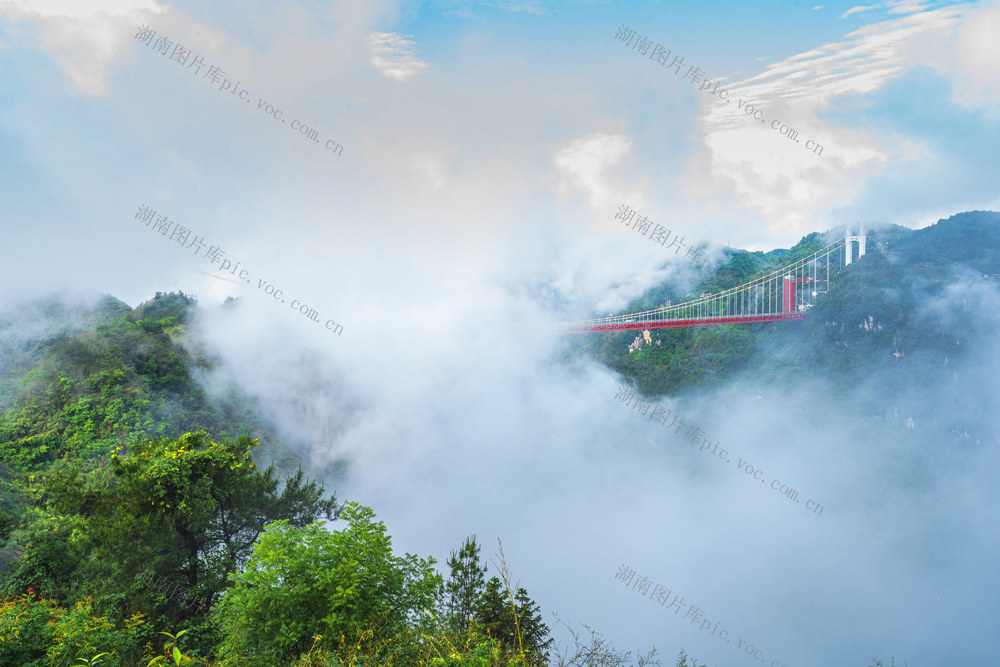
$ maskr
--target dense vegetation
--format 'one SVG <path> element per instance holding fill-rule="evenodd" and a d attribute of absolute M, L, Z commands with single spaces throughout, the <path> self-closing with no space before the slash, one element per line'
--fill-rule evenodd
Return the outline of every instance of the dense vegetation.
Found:
<path fill-rule="evenodd" d="M 392 556 L 391 540 L 370 509 L 351 503 L 341 506 L 300 472 L 286 480 L 280 493 L 273 468 L 259 469 L 251 458 L 255 442 L 246 435 L 218 443 L 197 432 L 178 438 L 140 441 L 81 472 L 81 463 L 56 465 L 47 477 L 41 506 L 32 510 L 21 537 L 23 552 L 3 584 L 4 603 L 0 604 L 0 664 L 66 665 L 104 653 L 101 665 L 146 665 L 160 653 L 223 665 L 344 664 L 453 664 L 448 656 L 480 656 L 483 660 L 461 664 L 545 664 L 550 641 L 538 610 L 521 588 L 511 606 L 498 578 L 445 585 L 430 559 Z M 332 533 L 322 521 L 339 517 L 347 526 Z M 458 595 L 472 602 L 471 611 L 454 603 Z M 467 561 L 478 570 L 478 549 L 472 555 Z"/>
<path fill-rule="evenodd" d="M 48 473 L 56 463 L 77 461 L 86 466 L 137 439 L 171 437 L 204 429 L 223 437 L 235 437 L 248 428 L 261 434 L 264 452 L 277 460 L 279 470 L 294 470 L 294 457 L 278 448 L 266 429 L 237 401 L 210 400 L 190 371 L 210 362 L 193 356 L 181 343 L 195 302 L 181 294 L 160 295 L 133 310 L 110 296 L 89 309 L 70 309 L 53 302 L 41 304 L 38 320 L 46 325 L 35 337 L 18 341 L 17 322 L 0 320 L 0 536 L 4 525 L 39 503 Z M 0 573 L 14 555 L 10 547 L 0 551 Z"/>

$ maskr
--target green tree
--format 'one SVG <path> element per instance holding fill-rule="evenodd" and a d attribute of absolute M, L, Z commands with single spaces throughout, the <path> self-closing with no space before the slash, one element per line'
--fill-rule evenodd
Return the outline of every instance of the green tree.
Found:
<path fill-rule="evenodd" d="M 478 599 L 482 596 L 484 589 L 486 567 L 480 565 L 479 556 L 480 548 L 474 535 L 467 538 L 458 552 L 452 551 L 447 563 L 450 569 L 450 576 L 443 589 L 445 609 L 450 625 L 461 634 L 468 629 Z"/>
<path fill-rule="evenodd" d="M 218 653 L 224 664 L 274 666 L 309 650 L 317 634 L 340 640 L 341 645 L 383 645 L 383 639 L 403 632 L 421 611 L 431 607 L 442 579 L 433 568 L 433 559 L 424 560 L 409 554 L 399 558 L 392 555 L 391 541 L 382 522 L 376 522 L 372 509 L 347 502 L 340 516 L 348 522 L 347 528 L 331 533 L 318 521 L 299 529 L 284 521 L 275 521 L 261 535 L 244 570 L 231 576 L 235 584 L 216 608 L 226 639 Z"/>
<path fill-rule="evenodd" d="M 38 522 L 25 546 L 25 553 L 4 589 L 17 595 L 32 585 L 63 602 L 90 594 L 98 598 L 128 595 L 169 612 L 173 620 L 197 613 L 135 582 L 135 574 L 147 569 L 166 580 L 179 583 L 209 603 L 227 586 L 227 576 L 244 565 L 256 540 L 267 523 L 283 518 L 293 526 L 305 526 L 320 516 L 335 518 L 337 510 L 335 497 L 325 498 L 323 486 L 304 481 L 302 471 L 287 479 L 282 490 L 271 466 L 261 472 L 250 455 L 257 442 L 246 434 L 234 440 L 211 441 L 204 432 L 186 434 L 176 440 L 138 441 L 127 454 L 116 452 L 110 461 L 81 476 L 80 465 L 65 465 L 54 471 L 46 486 L 48 519 Z"/>
<path fill-rule="evenodd" d="M 543 621 L 540 609 L 530 598 L 524 588 L 519 587 L 512 600 L 509 588 L 505 587 L 497 577 L 493 577 L 486 583 L 486 589 L 477 602 L 475 616 L 478 626 L 503 645 L 526 654 L 532 664 L 547 664 L 549 647 L 553 640 L 548 637 L 549 629 Z"/>
<path fill-rule="evenodd" d="M 33 589 L 62 603 L 76 599 L 78 585 L 77 566 L 85 556 L 86 548 L 73 536 L 77 536 L 82 523 L 79 517 L 69 517 L 37 511 L 38 516 L 24 535 L 25 551 L 12 567 L 0 590 L 0 595 L 21 595 Z"/>

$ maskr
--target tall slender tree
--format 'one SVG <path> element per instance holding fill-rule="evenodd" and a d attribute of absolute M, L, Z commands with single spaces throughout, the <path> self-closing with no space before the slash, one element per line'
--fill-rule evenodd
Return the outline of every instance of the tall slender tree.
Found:
<path fill-rule="evenodd" d="M 449 623 L 460 633 L 464 633 L 468 628 L 478 600 L 483 595 L 485 579 L 486 565 L 480 565 L 479 554 L 480 548 L 474 535 L 467 537 L 459 551 L 452 551 L 447 561 L 450 571 L 450 577 L 444 585 L 444 601 Z"/>

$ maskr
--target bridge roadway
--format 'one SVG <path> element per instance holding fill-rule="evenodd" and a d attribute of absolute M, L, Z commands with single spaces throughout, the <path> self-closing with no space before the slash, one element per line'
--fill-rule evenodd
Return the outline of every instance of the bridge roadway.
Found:
<path fill-rule="evenodd" d="M 663 328 L 718 325 L 740 323 L 751 323 L 796 320 L 806 319 L 806 312 L 784 313 L 764 315 L 731 316 L 721 317 L 702 317 L 655 321 L 627 321 L 602 324 L 572 326 L 559 328 L 559 333 L 563 334 L 641 330 L 649 330 Z"/>
<path fill-rule="evenodd" d="M 859 258 L 865 254 L 865 235 L 852 235 L 849 230 L 844 240 L 839 240 L 811 254 L 742 284 L 717 293 L 708 293 L 683 303 L 632 313 L 558 323 L 553 326 L 561 334 L 611 332 L 683 327 L 785 321 L 804 319 L 818 295 L 827 293 L 831 286 L 831 257 L 838 259 L 842 254 L 845 267 L 852 262 L 852 244 L 856 241 L 859 245 Z"/>

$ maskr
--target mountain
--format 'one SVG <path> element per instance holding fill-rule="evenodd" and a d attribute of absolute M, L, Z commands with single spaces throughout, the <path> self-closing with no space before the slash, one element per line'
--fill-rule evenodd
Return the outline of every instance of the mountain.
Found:
<path fill-rule="evenodd" d="M 653 330 L 650 337 L 660 345 L 642 342 L 635 351 L 636 331 L 587 337 L 574 353 L 591 354 L 636 384 L 640 390 L 650 396 L 679 395 L 686 391 L 729 382 L 752 367 L 771 382 L 781 382 L 806 368 L 844 383 L 857 379 L 858 373 L 871 373 L 873 366 L 907 383 L 928 373 L 940 375 L 946 359 L 962 359 L 971 339 L 987 334 L 980 316 L 996 306 L 987 293 L 1000 281 L 1000 212 L 977 211 L 962 213 L 918 231 L 890 225 L 868 233 L 868 251 L 863 260 L 842 271 L 830 292 L 818 301 L 804 321 Z M 667 284 L 647 293 L 629 305 L 626 313 L 657 307 L 670 298 L 675 304 L 702 293 L 731 288 L 819 249 L 838 237 L 831 232 L 810 234 L 788 251 L 755 252 L 727 251 L 728 261 L 685 297 Z M 938 318 L 930 309 L 956 297 L 955 290 L 962 292 L 963 307 Z M 777 353 L 782 361 L 761 366 L 753 362 L 766 351 L 770 363 Z"/>
<path fill-rule="evenodd" d="M 17 479 L 43 479 L 54 462 L 98 460 L 138 439 L 177 438 L 186 432 L 205 430 L 218 439 L 236 437 L 246 429 L 261 439 L 258 458 L 274 458 L 280 471 L 294 470 L 298 463 L 291 450 L 281 445 L 240 396 L 210 397 L 193 375 L 199 369 L 211 369 L 211 360 L 186 346 L 186 327 L 197 313 L 196 301 L 182 294 L 159 294 L 134 309 L 109 295 L 90 305 L 70 305 L 53 300 L 34 303 L 16 313 L 7 312 L 0 319 L 0 511 L 17 518 L 37 501 L 37 494 Z M 0 553 L 0 569 L 13 557 L 9 547 Z"/>

